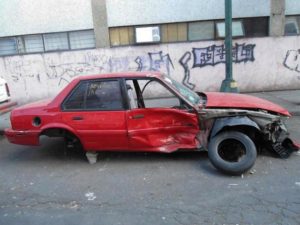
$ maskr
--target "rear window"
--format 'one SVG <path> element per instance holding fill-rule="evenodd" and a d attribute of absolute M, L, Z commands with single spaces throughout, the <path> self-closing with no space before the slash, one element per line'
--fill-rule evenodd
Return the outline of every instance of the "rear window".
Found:
<path fill-rule="evenodd" d="M 102 111 L 107 110 L 119 110 L 123 109 L 123 101 L 121 92 L 120 88 L 120 84 L 118 80 L 94 80 L 90 81 L 85 81 L 80 83 L 68 97 L 63 104 L 63 110 L 98 110 Z"/>

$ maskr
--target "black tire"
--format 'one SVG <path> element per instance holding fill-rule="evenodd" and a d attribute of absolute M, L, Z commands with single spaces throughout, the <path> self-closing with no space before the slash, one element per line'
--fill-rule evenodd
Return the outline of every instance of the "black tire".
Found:
<path fill-rule="evenodd" d="M 212 138 L 209 143 L 208 148 L 208 153 L 209 159 L 214 166 L 218 169 L 228 174 L 235 175 L 239 175 L 249 170 L 254 164 L 257 156 L 257 152 L 256 147 L 252 140 L 246 135 L 240 132 L 234 131 L 224 131 Z"/>
<path fill-rule="evenodd" d="M 67 134 L 64 138 L 64 147 L 65 151 L 66 151 L 79 152 L 77 153 L 83 152 L 83 148 L 81 143 L 79 139 L 73 135 L 69 134 Z"/>

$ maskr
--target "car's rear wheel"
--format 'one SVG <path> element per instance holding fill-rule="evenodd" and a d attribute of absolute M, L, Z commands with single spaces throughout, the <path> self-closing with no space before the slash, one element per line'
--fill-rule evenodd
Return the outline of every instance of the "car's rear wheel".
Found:
<path fill-rule="evenodd" d="M 83 148 L 81 143 L 79 139 L 74 135 L 68 132 L 67 132 L 64 137 L 64 143 L 65 147 L 64 145 L 65 150 L 69 150 L 77 152 L 83 152 Z"/>
<path fill-rule="evenodd" d="M 224 131 L 212 138 L 209 143 L 208 150 L 208 155 L 211 162 L 215 167 L 223 172 L 234 175 L 239 175 L 249 170 L 254 164 L 257 156 L 257 152 L 256 147 L 252 140 L 246 135 L 240 132 L 234 131 Z"/>

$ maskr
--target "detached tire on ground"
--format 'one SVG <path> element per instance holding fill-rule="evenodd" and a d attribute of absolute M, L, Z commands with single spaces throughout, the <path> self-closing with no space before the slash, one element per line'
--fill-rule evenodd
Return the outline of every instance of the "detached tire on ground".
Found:
<path fill-rule="evenodd" d="M 257 156 L 257 152 L 256 147 L 252 140 L 246 135 L 240 132 L 234 131 L 224 131 L 212 138 L 209 143 L 208 148 L 208 155 L 211 162 L 216 168 L 228 174 L 235 175 L 239 175 L 249 170 L 254 164 Z"/>

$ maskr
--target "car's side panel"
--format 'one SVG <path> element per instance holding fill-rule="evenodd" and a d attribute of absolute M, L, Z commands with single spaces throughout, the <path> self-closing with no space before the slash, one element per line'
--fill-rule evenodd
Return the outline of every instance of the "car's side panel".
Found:
<path fill-rule="evenodd" d="M 235 117 L 229 117 L 219 118 L 215 120 L 213 128 L 211 132 L 211 138 L 215 136 L 220 131 L 225 127 L 242 126 L 242 125 L 252 127 L 258 131 L 260 130 L 259 126 L 253 121 L 247 117 L 245 116 L 237 116 Z"/>
<path fill-rule="evenodd" d="M 80 112 L 62 112 L 62 121 L 76 131 L 86 150 L 123 150 L 128 148 L 128 143 L 126 122 L 125 117 L 125 111 L 82 111 Z"/>
<path fill-rule="evenodd" d="M 129 148 L 133 150 L 142 150 L 168 152 L 176 151 L 181 148 L 196 148 L 198 144 L 196 138 L 196 136 L 199 131 L 197 116 L 193 113 L 189 113 L 185 111 L 176 109 L 160 108 L 149 108 L 147 109 L 134 109 L 127 112 L 129 144 Z"/>

